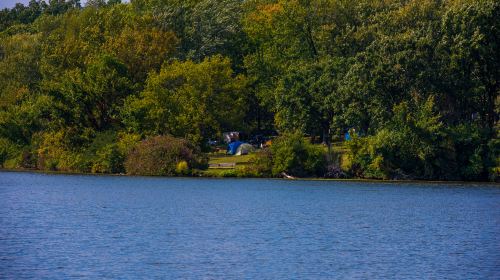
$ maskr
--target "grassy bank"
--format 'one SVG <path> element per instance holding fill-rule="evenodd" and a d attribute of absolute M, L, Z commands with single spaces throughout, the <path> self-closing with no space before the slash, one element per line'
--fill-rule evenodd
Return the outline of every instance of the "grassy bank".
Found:
<path fill-rule="evenodd" d="M 247 177 L 245 171 L 249 169 L 254 165 L 255 159 L 255 154 L 242 155 L 238 156 L 228 155 L 223 151 L 208 153 L 209 161 L 209 168 L 205 170 L 200 170 L 200 176 L 209 177 Z M 226 167 L 218 167 L 220 166 L 228 166 Z M 255 177 L 253 176 L 247 176 L 250 177 Z"/>

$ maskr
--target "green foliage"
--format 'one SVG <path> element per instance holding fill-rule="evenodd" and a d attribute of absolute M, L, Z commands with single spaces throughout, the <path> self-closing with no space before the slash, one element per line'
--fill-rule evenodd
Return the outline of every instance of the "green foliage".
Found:
<path fill-rule="evenodd" d="M 0 10 L 0 32 L 1 32 L 10 27 L 23 24 L 29 24 L 35 21 L 39 17 L 44 14 L 50 14 L 54 15 L 63 13 L 71 9 L 78 8 L 80 7 L 79 0 L 70 0 L 66 1 L 56 0 L 45 1 L 41 0 L 31 0 L 27 6 L 25 6 L 21 3 L 17 3 L 14 8 Z"/>
<path fill-rule="evenodd" d="M 240 20 L 243 12 L 242 1 L 238 0 L 157 0 L 146 1 L 140 0 L 133 3 L 137 7 L 152 13 L 153 18 L 155 18 L 160 26 L 164 29 L 173 31 L 182 39 L 180 43 L 180 58 L 200 62 L 207 57 L 213 56 L 219 54 L 228 57 L 235 63 L 242 61 L 245 49 L 245 37 Z"/>
<path fill-rule="evenodd" d="M 19 146 L 16 145 L 9 140 L 5 138 L 0 138 L 0 167 L 4 167 L 4 163 L 10 158 L 16 157 L 17 151 L 19 151 Z"/>
<path fill-rule="evenodd" d="M 262 130 L 278 130 L 286 135 L 272 149 L 258 156 L 255 169 L 232 171 L 227 175 L 273 175 L 285 171 L 301 176 L 322 175 L 317 161 L 308 162 L 308 158 L 322 158 L 299 137 L 287 135 L 298 131 L 331 146 L 347 129 L 355 127 L 361 136 L 348 143 L 351 157 L 343 161 L 354 176 L 376 178 L 399 178 L 497 180 L 500 168 L 498 133 L 500 80 L 500 2 L 493 0 L 407 0 L 308 0 L 137 0 L 122 4 L 120 0 L 92 0 L 83 8 L 78 0 L 33 1 L 26 6 L 20 4 L 0 12 L 0 165 L 11 168 L 32 168 L 87 172 L 123 172 L 123 162 L 142 138 L 168 134 L 185 139 L 204 150 L 208 139 L 218 139 L 222 132 L 238 130 L 262 135 Z M 338 173 L 336 165 L 329 161 L 330 173 Z M 183 166 L 176 173 L 186 173 Z"/>
<path fill-rule="evenodd" d="M 489 140 L 488 144 L 488 160 L 490 164 L 489 167 L 489 179 L 492 181 L 496 181 L 497 183 L 500 179 L 500 130 L 499 128 L 500 124 L 496 123 L 498 124 L 495 127 L 494 134 L 493 138 Z"/>
<path fill-rule="evenodd" d="M 119 173 L 124 172 L 124 168 L 123 164 L 124 160 L 123 156 L 118 149 L 117 144 L 109 144 L 97 151 L 96 155 L 97 157 L 92 166 L 92 173 Z"/>
<path fill-rule="evenodd" d="M 47 132 L 37 136 L 38 147 L 36 157 L 37 155 L 37 168 L 44 170 L 52 170 L 76 172 L 89 172 L 91 163 L 86 160 L 80 152 L 71 149 L 71 145 L 72 131 L 59 131 L 57 132 Z"/>
<path fill-rule="evenodd" d="M 182 62 L 176 61 L 170 64 L 165 64 L 159 73 L 152 73 L 148 79 L 145 90 L 137 97 L 130 98 L 123 112 L 124 123 L 133 131 L 150 135 L 167 134 L 188 139 L 199 145 L 205 144 L 206 140 L 229 130 L 242 129 L 243 118 L 245 113 L 245 99 L 244 90 L 247 83 L 242 75 L 234 76 L 229 60 L 218 56 L 205 59 L 202 63 L 195 63 L 191 61 Z"/>
<path fill-rule="evenodd" d="M 37 136 L 37 168 L 44 170 L 54 170 L 74 172 L 113 173 L 119 173 L 124 172 L 124 162 L 126 154 L 138 141 L 136 137 L 131 137 L 127 135 L 118 136 L 112 131 L 108 131 L 92 135 L 87 139 L 80 137 L 80 141 L 86 143 L 80 147 L 72 147 L 71 143 L 76 142 L 74 134 L 73 136 L 74 131 L 68 130 L 54 133 L 45 133 Z M 128 145 L 127 149 L 123 145 Z"/>
<path fill-rule="evenodd" d="M 352 159 L 352 171 L 363 177 L 386 179 L 401 176 L 426 179 L 446 176 L 445 166 L 440 166 L 441 153 L 447 148 L 443 146 L 444 138 L 443 125 L 435 111 L 434 99 L 432 97 L 424 101 L 417 101 L 412 104 L 404 102 L 394 106 L 394 116 L 385 129 L 380 130 L 373 136 L 363 138 L 355 137 L 348 145 Z"/>
<path fill-rule="evenodd" d="M 256 166 L 244 166 L 246 167 L 231 169 L 210 169 L 206 170 L 199 174 L 205 177 L 219 177 L 228 178 L 226 177 L 233 178 L 256 178 L 272 176 L 270 174 L 266 173 L 259 173 L 255 167 Z"/>
<path fill-rule="evenodd" d="M 278 83 L 275 92 L 275 106 L 276 110 L 275 121 L 277 127 L 286 132 L 292 132 L 297 130 L 314 135 L 320 135 L 324 136 L 325 143 L 329 141 L 332 131 L 339 132 L 341 127 L 345 127 L 345 123 L 341 118 L 343 111 L 342 105 L 343 97 L 338 89 L 342 72 L 346 68 L 345 62 L 341 59 L 326 57 L 321 61 L 317 61 L 292 65 L 285 70 Z"/>
<path fill-rule="evenodd" d="M 178 40 L 173 32 L 166 32 L 154 27 L 138 27 L 133 28 L 129 27 L 125 27 L 119 35 L 110 38 L 104 47 L 108 52 L 113 54 L 125 64 L 134 82 L 144 83 L 149 72 L 159 70 L 163 62 L 172 57 L 178 44 Z"/>
<path fill-rule="evenodd" d="M 188 163 L 184 160 L 179 162 L 178 161 L 176 168 L 176 174 L 183 175 L 187 175 L 189 171 L 189 167 Z"/>
<path fill-rule="evenodd" d="M 206 160 L 198 148 L 186 140 L 167 136 L 156 136 L 147 139 L 138 144 L 128 155 L 125 163 L 125 167 L 128 174 L 135 175 L 160 176 L 170 176 L 180 174 L 187 174 L 189 169 L 206 168 Z M 187 167 L 182 162 L 187 163 Z"/>
<path fill-rule="evenodd" d="M 352 173 L 356 176 L 370 178 L 387 179 L 389 175 L 389 171 L 383 164 L 384 157 L 378 153 L 379 148 L 377 144 L 381 143 L 380 139 L 385 140 L 391 137 L 387 131 L 382 131 L 375 136 L 368 138 L 361 138 L 355 137 L 348 143 L 348 147 L 350 155 L 350 165 L 348 167 Z M 385 142 L 381 141 L 384 145 Z"/>
<path fill-rule="evenodd" d="M 271 149 L 267 147 L 263 149 L 258 151 L 255 156 L 255 159 L 253 163 L 253 167 L 254 171 L 256 174 L 260 174 L 262 176 L 272 176 L 273 161 Z"/>
<path fill-rule="evenodd" d="M 449 129 L 449 133 L 452 140 L 455 153 L 454 154 L 454 158 L 456 161 L 457 169 L 461 178 L 471 180 L 482 180 L 487 179 L 488 169 L 495 166 L 496 163 L 493 155 L 498 154 L 498 148 L 494 144 L 495 138 L 491 139 L 488 145 L 488 140 L 492 137 L 489 129 L 482 127 L 476 123 L 469 124 L 464 124 L 452 127 Z"/>
<path fill-rule="evenodd" d="M 325 155 L 322 147 L 310 144 L 299 132 L 294 134 L 287 134 L 277 138 L 272 141 L 272 145 L 269 149 L 265 149 L 257 154 L 254 173 L 265 175 L 280 176 L 284 173 L 294 176 L 302 177 L 323 176 L 326 165 Z"/>
<path fill-rule="evenodd" d="M 104 55 L 95 59 L 88 64 L 85 71 L 77 70 L 68 71 L 61 77 L 61 81 L 47 88 L 51 95 L 57 100 L 61 102 L 60 113 L 65 115 L 65 119 L 66 125 L 72 125 L 88 127 L 98 131 L 110 128 L 112 124 L 117 122 L 119 110 L 123 104 L 123 100 L 132 92 L 132 85 L 127 76 L 127 71 L 124 65 L 113 57 Z"/>
<path fill-rule="evenodd" d="M 485 180 L 488 162 L 485 151 L 488 149 L 485 144 L 489 137 L 487 129 L 482 129 L 478 126 L 473 124 L 448 128 L 444 127 L 440 116 L 435 113 L 434 99 L 430 98 L 422 103 L 416 103 L 414 108 L 410 108 L 408 103 L 404 102 L 395 106 L 393 119 L 387 124 L 387 128 L 378 131 L 375 135 L 367 137 L 356 137 L 348 143 L 349 152 L 351 159 L 351 172 L 360 177 L 385 179 L 394 178 L 406 179 L 410 178 L 419 179 L 454 179 Z"/>
<path fill-rule="evenodd" d="M 117 147 L 119 151 L 122 155 L 126 155 L 140 142 L 141 138 L 141 136 L 137 134 L 123 133 L 123 132 L 118 134 L 118 138 Z"/>

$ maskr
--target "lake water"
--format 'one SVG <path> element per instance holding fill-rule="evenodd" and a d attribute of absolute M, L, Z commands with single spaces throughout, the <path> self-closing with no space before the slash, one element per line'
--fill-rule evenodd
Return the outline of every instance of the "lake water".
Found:
<path fill-rule="evenodd" d="M 103 279 L 327 279 L 500 279 L 500 188 L 496 185 L 362 183 L 356 182 L 295 181 L 256 179 L 184 179 L 107 176 L 49 175 L 28 173 L 0 172 L 0 279 L 67 279 L 80 278 Z"/>

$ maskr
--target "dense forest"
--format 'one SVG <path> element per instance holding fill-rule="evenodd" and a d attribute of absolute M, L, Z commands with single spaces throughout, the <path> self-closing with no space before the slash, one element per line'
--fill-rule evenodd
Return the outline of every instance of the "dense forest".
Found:
<path fill-rule="evenodd" d="M 402 178 L 456 180 L 497 180 L 500 172 L 498 121 L 500 102 L 500 2 L 495 0 L 133 0 L 126 4 L 118 0 L 89 0 L 83 8 L 78 0 L 33 0 L 26 6 L 18 4 L 13 8 L 0 11 L 0 165 L 6 168 L 34 168 L 46 170 L 110 173 L 125 172 L 126 163 L 143 157 L 135 147 L 140 144 L 146 149 L 160 143 L 176 146 L 180 152 L 196 155 L 208 150 L 208 139 L 219 139 L 224 131 L 243 131 L 250 135 L 276 131 L 282 136 L 270 150 L 263 152 L 258 162 L 281 161 L 258 165 L 264 175 L 268 168 L 272 175 L 287 169 L 286 165 L 307 165 L 298 174 L 320 176 L 323 171 L 335 173 L 335 155 L 316 161 L 309 158 L 323 155 L 303 140 L 303 136 L 329 147 L 350 130 L 353 138 L 344 144 L 350 163 L 344 172 L 350 176 L 368 178 Z M 167 135 L 174 140 L 166 141 L 159 135 Z"/>

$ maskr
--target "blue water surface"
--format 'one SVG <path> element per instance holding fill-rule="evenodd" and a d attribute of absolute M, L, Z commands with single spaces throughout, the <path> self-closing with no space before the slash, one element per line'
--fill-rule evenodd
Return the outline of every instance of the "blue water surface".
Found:
<path fill-rule="evenodd" d="M 268 180 L 264 179 L 201 179 L 66 175 L 50 175 L 30 173 L 0 172 L 0 279 L 311 279 L 500 279 L 500 188 L 496 185 L 408 183 L 384 183 Z"/>

